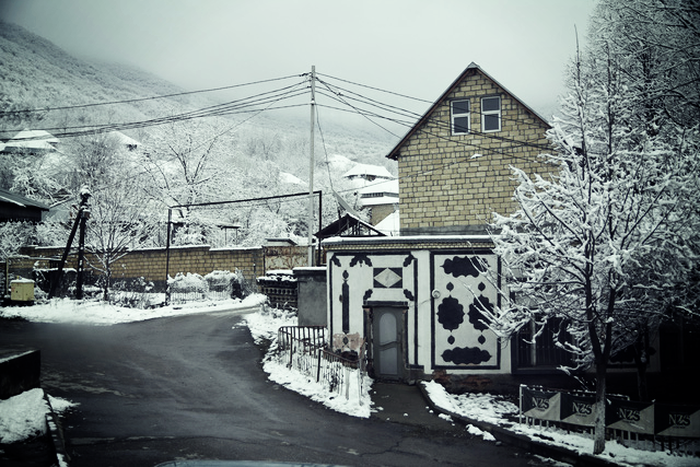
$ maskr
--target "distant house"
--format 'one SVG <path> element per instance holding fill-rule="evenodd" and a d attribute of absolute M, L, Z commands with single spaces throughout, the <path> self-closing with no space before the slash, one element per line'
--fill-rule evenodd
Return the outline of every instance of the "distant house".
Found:
<path fill-rule="evenodd" d="M 4 147 L 0 148 L 0 152 L 7 153 L 42 154 L 57 150 L 59 142 L 58 138 L 43 130 L 23 130 L 18 133 L 11 139 L 4 144 Z"/>
<path fill-rule="evenodd" d="M 113 131 L 108 134 L 108 136 L 116 141 L 118 145 L 128 150 L 129 151 L 133 151 L 137 149 L 140 145 L 140 143 L 134 139 L 118 131 Z"/>
<path fill-rule="evenodd" d="M 395 178 L 386 168 L 379 166 L 368 164 L 356 164 L 342 176 L 350 180 L 357 179 L 362 179 L 368 182 L 372 182 L 376 179 L 383 179 L 387 180 Z"/>
<path fill-rule="evenodd" d="M 15 221 L 27 221 L 36 223 L 41 222 L 44 214 L 49 211 L 49 207 L 41 203 L 0 188 L 0 223 Z"/>
<path fill-rule="evenodd" d="M 399 210 L 399 183 L 397 179 L 391 179 L 389 180 L 378 180 L 366 185 L 358 190 L 360 207 L 371 210 L 371 224 L 376 225 L 395 212 Z"/>
<path fill-rule="evenodd" d="M 399 187 L 397 179 L 384 167 L 367 164 L 357 164 L 344 173 L 343 177 L 353 183 L 357 188 L 357 193 L 359 204 L 359 209 L 363 209 L 370 212 L 370 224 L 376 225 L 398 209 L 399 196 L 398 191 Z"/>

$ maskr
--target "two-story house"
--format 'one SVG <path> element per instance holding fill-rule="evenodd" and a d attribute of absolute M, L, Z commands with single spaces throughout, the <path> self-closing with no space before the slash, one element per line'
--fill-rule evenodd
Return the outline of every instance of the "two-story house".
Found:
<path fill-rule="evenodd" d="M 398 162 L 399 187 L 400 235 L 392 237 L 337 238 L 324 240 L 328 267 L 328 327 L 334 337 L 358 333 L 367 340 L 370 361 L 375 375 L 381 378 L 407 381 L 445 374 L 479 378 L 487 381 L 499 375 L 509 375 L 523 366 L 532 366 L 546 357 L 544 353 L 533 355 L 530 349 L 520 353 L 518 348 L 500 339 L 483 324 L 480 309 L 502 303 L 500 260 L 493 252 L 487 228 L 495 212 L 506 215 L 515 210 L 511 165 L 531 172 L 549 173 L 552 169 L 543 165 L 538 155 L 551 149 L 544 134 L 549 127 L 545 120 L 473 62 L 464 70 L 390 152 L 387 157 Z"/>
<path fill-rule="evenodd" d="M 510 166 L 515 164 L 527 172 L 543 171 L 538 155 L 551 149 L 545 137 L 549 124 L 533 110 L 475 64 L 471 63 L 435 102 L 415 125 L 386 157 L 398 161 L 401 225 L 401 235 L 483 234 L 494 213 L 507 214 L 514 210 L 513 191 L 515 187 Z"/>

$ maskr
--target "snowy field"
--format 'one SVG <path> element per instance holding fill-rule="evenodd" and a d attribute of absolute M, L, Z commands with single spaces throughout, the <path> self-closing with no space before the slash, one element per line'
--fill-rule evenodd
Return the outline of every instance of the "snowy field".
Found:
<path fill-rule="evenodd" d="M 255 342 L 269 341 L 271 350 L 275 348 L 278 327 L 296 325 L 296 318 L 290 313 L 261 306 L 266 300 L 265 295 L 255 294 L 243 300 L 229 300 L 213 302 L 201 302 L 144 310 L 115 307 L 101 302 L 58 299 L 28 307 L 14 307 L 0 308 L 0 318 L 21 318 L 36 322 L 57 323 L 75 323 L 101 326 L 188 314 L 238 311 L 245 312 L 243 317 Z M 442 410 L 474 420 L 492 423 L 539 441 L 558 445 L 576 452 L 592 453 L 593 440 L 589 437 L 552 428 L 527 426 L 509 421 L 519 412 L 517 406 L 486 394 L 450 395 L 436 382 L 423 383 L 433 403 Z M 353 390 L 349 397 L 329 392 L 324 386 L 268 357 L 263 363 L 263 367 L 273 381 L 342 413 L 358 417 L 369 417 L 373 409 L 369 394 L 370 380 L 363 382 L 361 391 Z M 10 443 L 30 438 L 45 431 L 45 414 L 49 410 L 42 389 L 34 389 L 4 401 L 0 401 L 0 443 Z M 610 440 L 602 457 L 623 466 L 692 467 L 700 465 L 698 457 L 683 456 L 658 451 L 654 452 L 627 447 Z M 74 406 L 73 402 L 47 396 L 55 412 L 61 412 Z M 481 436 L 486 440 L 495 440 L 490 434 L 468 424 L 466 428 L 471 434 Z M 448 414 L 440 417 L 450 420 Z"/>

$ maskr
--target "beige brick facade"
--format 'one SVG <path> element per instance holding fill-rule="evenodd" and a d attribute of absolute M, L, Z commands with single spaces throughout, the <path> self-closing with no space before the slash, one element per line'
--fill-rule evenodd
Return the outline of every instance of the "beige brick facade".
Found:
<path fill-rule="evenodd" d="M 270 269 L 277 269 L 283 266 L 289 268 L 306 263 L 307 249 L 303 247 L 270 248 L 266 247 L 213 249 L 206 245 L 189 247 L 171 247 L 168 271 L 169 277 L 174 277 L 179 273 L 195 273 L 203 276 L 215 271 L 240 271 L 247 282 L 254 284 L 258 276 L 262 276 Z M 112 266 L 113 281 L 131 280 L 142 278 L 149 282 L 165 283 L 167 255 L 166 248 L 132 250 Z M 63 248 L 41 247 L 28 247 L 22 250 L 24 257 L 13 258 L 8 269 L 15 274 L 30 278 L 32 269 L 48 269 L 56 267 L 63 252 Z M 65 268 L 77 268 L 77 253 L 70 253 Z M 92 255 L 86 254 L 89 270 L 98 275 L 100 273 L 90 268 L 90 264 L 99 264 Z"/>
<path fill-rule="evenodd" d="M 511 94 L 476 65 L 472 63 L 388 156 L 398 161 L 400 209 L 400 226 L 402 235 L 483 233 L 487 224 L 493 220 L 493 213 L 510 214 L 515 208 L 511 165 L 519 167 L 529 173 L 548 173 L 548 169 L 541 164 L 538 155 L 547 152 L 549 146 L 544 132 L 550 127 L 542 118 Z M 481 98 L 500 96 L 501 112 L 501 131 L 482 132 Z M 469 99 L 470 115 L 470 131 L 466 134 L 452 134 L 451 115 L 451 102 L 457 99 Z"/>

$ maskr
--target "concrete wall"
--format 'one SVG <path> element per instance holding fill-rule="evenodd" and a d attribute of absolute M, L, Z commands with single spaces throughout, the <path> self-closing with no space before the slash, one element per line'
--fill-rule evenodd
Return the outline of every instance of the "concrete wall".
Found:
<path fill-rule="evenodd" d="M 296 268 L 292 271 L 297 281 L 298 319 L 299 326 L 327 326 L 327 294 L 326 267 L 305 268 Z"/>
<path fill-rule="evenodd" d="M 404 362 L 407 374 L 416 375 L 422 372 L 430 376 L 437 372 L 458 375 L 510 374 L 511 370 L 511 355 L 508 342 L 503 342 L 480 323 L 481 315 L 473 304 L 478 299 L 485 303 L 500 303 L 500 297 L 494 285 L 485 277 L 487 273 L 464 268 L 464 264 L 476 257 L 487 262 L 492 272 L 498 272 L 499 260 L 490 250 L 491 246 L 487 237 L 457 236 L 453 237 L 400 237 L 348 238 L 324 242 L 328 257 L 328 325 L 331 336 L 357 333 L 371 341 L 367 333 L 368 317 L 374 306 L 400 306 L 406 309 L 403 326 L 405 335 Z"/>

